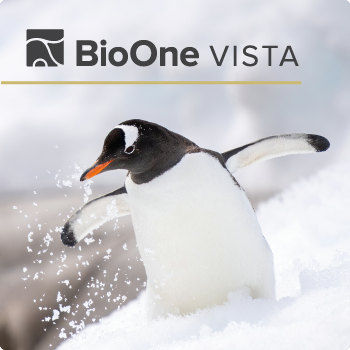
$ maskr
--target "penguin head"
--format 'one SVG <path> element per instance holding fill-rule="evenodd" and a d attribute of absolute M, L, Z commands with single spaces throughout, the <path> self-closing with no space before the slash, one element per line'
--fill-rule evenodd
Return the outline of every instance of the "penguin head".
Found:
<path fill-rule="evenodd" d="M 80 180 L 83 181 L 105 171 L 119 169 L 125 169 L 134 174 L 144 173 L 155 167 L 163 161 L 168 162 L 172 158 L 177 157 L 184 152 L 183 147 L 184 143 L 177 138 L 181 136 L 174 133 L 159 125 L 145 121 L 136 119 L 123 122 L 115 127 L 107 136 L 104 142 L 102 152 L 95 163 L 83 173 Z"/>

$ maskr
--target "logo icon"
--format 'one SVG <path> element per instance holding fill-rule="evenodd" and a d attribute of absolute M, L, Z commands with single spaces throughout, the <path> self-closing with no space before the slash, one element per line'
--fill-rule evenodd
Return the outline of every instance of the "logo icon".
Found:
<path fill-rule="evenodd" d="M 27 47 L 27 67 L 54 67 L 64 64 L 64 29 L 27 29 L 27 39 L 26 43 Z"/>

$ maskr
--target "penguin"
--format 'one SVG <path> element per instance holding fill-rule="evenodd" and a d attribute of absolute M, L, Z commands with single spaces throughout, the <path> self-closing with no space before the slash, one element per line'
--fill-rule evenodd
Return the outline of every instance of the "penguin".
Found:
<path fill-rule="evenodd" d="M 254 210 L 244 191 L 232 174 L 242 168 L 269 159 L 290 154 L 321 152 L 327 150 L 330 145 L 327 139 L 321 136 L 309 134 L 288 134 L 268 137 L 221 154 L 201 147 L 184 137 L 152 122 L 135 119 L 126 121 L 116 126 L 106 137 L 101 154 L 95 163 L 83 173 L 80 180 L 83 181 L 106 171 L 118 169 L 128 170 L 124 186 L 112 192 L 90 201 L 68 219 L 61 232 L 61 238 L 64 245 L 73 246 L 98 227 L 110 220 L 127 215 L 131 215 L 138 247 L 147 275 L 146 293 L 149 319 L 172 315 L 182 315 L 193 313 L 197 310 L 225 303 L 230 292 L 245 288 L 252 298 L 275 299 L 275 284 L 273 254 L 262 232 Z"/>

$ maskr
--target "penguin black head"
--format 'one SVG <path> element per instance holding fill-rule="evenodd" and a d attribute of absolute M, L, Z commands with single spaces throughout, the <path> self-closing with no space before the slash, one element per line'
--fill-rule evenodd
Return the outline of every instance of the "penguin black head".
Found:
<path fill-rule="evenodd" d="M 196 145 L 182 136 L 172 132 L 158 124 L 136 119 L 123 122 L 114 128 L 107 136 L 104 142 L 102 152 L 95 163 L 83 173 L 80 180 L 83 181 L 105 171 L 117 169 L 125 169 L 131 172 L 132 176 L 137 177 L 138 174 L 148 174 L 146 178 L 158 176 L 180 160 L 185 153 L 187 147 Z M 141 181 L 145 182 L 145 175 Z"/>

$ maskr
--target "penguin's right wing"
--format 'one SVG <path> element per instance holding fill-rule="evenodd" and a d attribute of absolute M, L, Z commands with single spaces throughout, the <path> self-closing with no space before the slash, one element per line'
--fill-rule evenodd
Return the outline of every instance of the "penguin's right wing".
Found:
<path fill-rule="evenodd" d="M 128 195 L 124 186 L 112 192 L 92 200 L 85 204 L 81 209 L 74 213 L 64 225 L 61 235 L 61 239 L 64 244 L 69 246 L 73 246 L 86 236 L 86 235 L 102 225 L 106 222 L 118 217 L 129 215 L 130 211 L 128 199 Z"/>
<path fill-rule="evenodd" d="M 235 173 L 239 169 L 246 167 L 254 163 L 261 162 L 273 158 L 293 154 L 297 154 L 319 152 L 325 151 L 329 148 L 330 144 L 328 140 L 322 136 L 310 134 L 285 134 L 264 138 L 257 141 L 229 151 L 222 153 L 227 168 L 231 173 Z"/>

